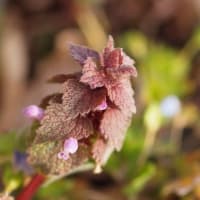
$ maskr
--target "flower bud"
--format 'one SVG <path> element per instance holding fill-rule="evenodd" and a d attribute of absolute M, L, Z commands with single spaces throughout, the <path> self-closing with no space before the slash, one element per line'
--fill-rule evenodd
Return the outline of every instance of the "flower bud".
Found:
<path fill-rule="evenodd" d="M 30 119 L 35 119 L 33 120 L 37 119 L 35 120 L 41 120 L 43 118 L 44 114 L 44 113 L 43 109 L 35 105 L 29 105 L 31 106 L 27 106 L 23 111 L 24 116 L 25 116 Z"/>

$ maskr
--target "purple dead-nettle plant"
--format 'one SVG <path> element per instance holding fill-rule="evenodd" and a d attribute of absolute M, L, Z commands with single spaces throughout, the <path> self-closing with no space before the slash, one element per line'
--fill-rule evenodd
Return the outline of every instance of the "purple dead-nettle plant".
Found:
<path fill-rule="evenodd" d="M 119 151 L 122 146 L 126 132 L 131 122 L 132 116 L 136 111 L 133 95 L 134 92 L 131 85 L 131 77 L 137 77 L 137 72 L 134 66 L 134 61 L 124 53 L 121 48 L 114 48 L 114 42 L 110 35 L 106 46 L 101 53 L 83 46 L 71 44 L 69 49 L 71 56 L 82 66 L 82 71 L 79 73 L 65 75 L 63 74 L 52 77 L 48 82 L 55 83 L 60 83 L 62 88 L 62 93 L 53 94 L 47 97 L 42 101 L 41 106 L 44 110 L 44 114 L 41 119 L 40 124 L 35 133 L 34 141 L 28 150 L 29 157 L 28 159 L 29 163 L 38 168 L 44 173 L 51 174 L 66 174 L 92 160 L 94 161 L 97 172 L 105 164 L 111 153 L 115 150 Z"/>

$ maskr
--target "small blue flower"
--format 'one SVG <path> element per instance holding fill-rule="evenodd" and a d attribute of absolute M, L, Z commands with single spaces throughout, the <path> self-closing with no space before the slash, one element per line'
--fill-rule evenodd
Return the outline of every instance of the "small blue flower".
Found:
<path fill-rule="evenodd" d="M 33 169 L 27 162 L 27 156 L 29 156 L 25 153 L 19 152 L 20 151 L 15 151 L 14 154 L 14 159 L 13 157 L 14 165 L 16 168 L 17 169 L 21 171 L 23 171 L 27 174 L 31 174 L 33 173 Z"/>
<path fill-rule="evenodd" d="M 173 95 L 169 95 L 171 96 L 168 96 L 161 101 L 160 108 L 162 115 L 166 117 L 170 118 L 174 116 L 180 112 L 181 108 L 181 103 L 177 96 Z"/>

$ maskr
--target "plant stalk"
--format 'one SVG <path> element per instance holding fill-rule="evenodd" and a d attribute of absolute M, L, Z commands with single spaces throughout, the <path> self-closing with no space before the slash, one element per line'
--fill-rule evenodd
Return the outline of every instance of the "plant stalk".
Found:
<path fill-rule="evenodd" d="M 31 200 L 33 196 L 36 192 L 46 179 L 47 178 L 43 175 L 41 174 L 37 174 L 33 176 L 31 180 L 28 184 L 28 185 L 24 187 L 22 191 L 20 192 L 16 198 L 16 200 Z"/>

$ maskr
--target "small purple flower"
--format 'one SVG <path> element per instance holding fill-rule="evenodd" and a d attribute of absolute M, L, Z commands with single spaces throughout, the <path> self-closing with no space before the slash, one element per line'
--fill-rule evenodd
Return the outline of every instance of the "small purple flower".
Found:
<path fill-rule="evenodd" d="M 24 116 L 25 116 L 30 119 L 39 120 L 41 120 L 43 118 L 44 114 L 44 110 L 41 108 L 35 105 L 29 105 L 31 106 L 27 106 L 23 111 Z"/>
<path fill-rule="evenodd" d="M 65 139 L 64 146 L 64 151 L 72 154 L 76 152 L 78 148 L 78 141 L 74 138 L 70 137 L 72 138 L 70 138 L 66 140 Z"/>
<path fill-rule="evenodd" d="M 64 148 L 63 148 L 64 150 L 58 153 L 58 158 L 60 159 L 67 160 L 69 158 L 69 154 L 74 154 L 78 149 L 78 141 L 74 138 L 71 137 L 71 138 L 65 140 L 64 144 Z"/>
<path fill-rule="evenodd" d="M 63 151 L 62 151 L 58 153 L 58 158 L 60 159 L 67 160 L 69 157 L 69 153 L 67 153 Z"/>
<path fill-rule="evenodd" d="M 96 110 L 101 111 L 106 110 L 108 106 L 106 100 L 104 100 L 101 104 L 96 107 Z"/>

